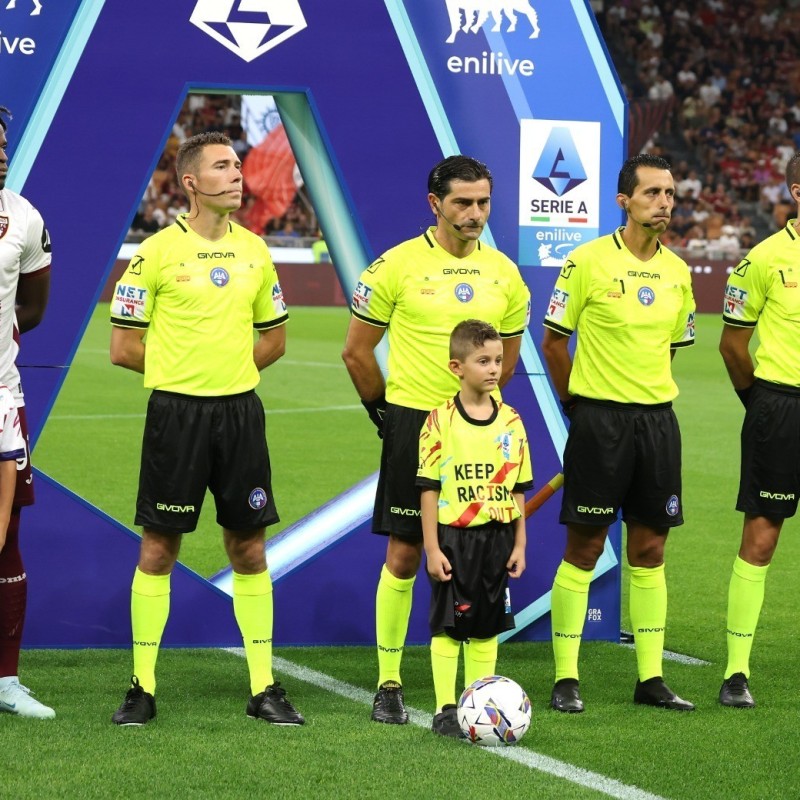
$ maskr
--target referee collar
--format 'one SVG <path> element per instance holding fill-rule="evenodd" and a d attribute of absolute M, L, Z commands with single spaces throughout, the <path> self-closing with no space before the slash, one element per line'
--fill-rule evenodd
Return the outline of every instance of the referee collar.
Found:
<path fill-rule="evenodd" d="M 447 251 L 438 242 L 433 235 L 434 231 L 436 230 L 435 226 L 431 226 L 422 234 L 428 245 L 432 249 L 436 249 L 444 253 L 449 257 L 455 257 Z M 476 250 L 480 251 L 482 243 L 479 238 L 476 242 L 477 245 Z"/>
<path fill-rule="evenodd" d="M 622 238 L 622 233 L 626 227 L 620 226 L 612 235 L 615 244 L 619 250 L 626 250 L 631 252 Z M 656 253 L 653 255 L 661 253 L 661 244 L 659 239 L 656 239 Z"/>

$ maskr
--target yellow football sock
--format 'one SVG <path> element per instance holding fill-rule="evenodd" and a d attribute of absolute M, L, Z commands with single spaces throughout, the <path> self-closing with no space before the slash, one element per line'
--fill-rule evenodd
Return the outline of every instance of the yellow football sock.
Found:
<path fill-rule="evenodd" d="M 736 556 L 729 586 L 726 635 L 728 656 L 727 667 L 724 675 L 726 679 L 739 671 L 749 678 L 750 672 L 749 660 L 756 629 L 765 594 L 765 582 L 769 565 L 755 566 Z"/>
<path fill-rule="evenodd" d="M 551 612 L 552 640 L 555 663 L 555 681 L 567 678 L 578 679 L 578 659 L 583 629 L 588 607 L 588 597 L 593 571 L 583 570 L 563 560 L 556 573 L 551 595 Z"/>
<path fill-rule="evenodd" d="M 664 564 L 654 568 L 642 567 L 630 567 L 630 615 L 634 637 L 639 680 L 643 681 L 663 674 L 662 669 L 662 661 L 667 610 L 667 591 Z"/>
<path fill-rule="evenodd" d="M 398 578 L 391 574 L 384 563 L 381 573 L 376 596 L 376 635 L 379 671 L 378 686 L 390 680 L 401 684 L 400 669 L 412 603 L 412 589 L 416 578 L 404 579 Z"/>
<path fill-rule="evenodd" d="M 272 667 L 273 593 L 269 571 L 256 574 L 245 574 L 233 573 L 233 604 L 235 617 L 242 635 L 250 679 L 251 694 L 256 695 L 274 682 Z"/>
<path fill-rule="evenodd" d="M 133 671 L 144 691 L 154 695 L 156 687 L 155 670 L 162 635 L 169 615 L 170 601 L 170 575 L 153 575 L 142 572 L 137 568 L 134 573 L 131 596 L 131 620 L 133 636 Z"/>
<path fill-rule="evenodd" d="M 485 639 L 470 639 L 469 644 L 465 643 L 464 651 L 465 677 L 465 687 L 469 686 L 477 680 L 495 674 L 498 650 L 498 636 Z"/>
<path fill-rule="evenodd" d="M 431 659 L 436 702 L 436 713 L 440 713 L 444 705 L 456 704 L 456 678 L 458 666 L 458 659 L 461 643 L 442 633 L 432 637 L 431 644 Z"/>

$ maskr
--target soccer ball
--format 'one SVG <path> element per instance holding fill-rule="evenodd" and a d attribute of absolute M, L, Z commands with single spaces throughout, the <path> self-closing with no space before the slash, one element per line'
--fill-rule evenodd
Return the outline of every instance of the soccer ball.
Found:
<path fill-rule="evenodd" d="M 506 677 L 494 675 L 480 679 L 465 689 L 459 700 L 457 707 L 457 718 L 464 734 L 473 743 L 486 746 L 512 745 L 519 741 L 528 729 L 531 721 L 531 704 L 526 692 L 515 682 Z"/>

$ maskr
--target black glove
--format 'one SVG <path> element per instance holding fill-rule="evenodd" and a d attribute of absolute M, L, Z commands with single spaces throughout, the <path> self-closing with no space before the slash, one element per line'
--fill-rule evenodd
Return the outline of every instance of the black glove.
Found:
<path fill-rule="evenodd" d="M 753 389 L 754 384 L 751 385 L 743 389 L 734 389 L 737 395 L 746 409 Z"/>
<path fill-rule="evenodd" d="M 568 399 L 564 400 L 560 400 L 562 410 L 565 416 L 570 420 L 572 419 L 572 415 L 577 405 L 577 398 L 571 395 Z"/>
<path fill-rule="evenodd" d="M 379 438 L 383 439 L 383 423 L 386 411 L 386 401 L 385 394 L 381 394 L 378 398 L 368 401 L 362 399 L 361 402 L 368 414 L 371 421 L 375 424 Z"/>

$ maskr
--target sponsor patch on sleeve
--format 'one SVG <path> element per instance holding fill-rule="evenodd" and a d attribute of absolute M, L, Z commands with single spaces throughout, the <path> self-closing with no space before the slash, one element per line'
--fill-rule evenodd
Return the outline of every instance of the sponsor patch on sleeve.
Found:
<path fill-rule="evenodd" d="M 744 311 L 748 295 L 747 291 L 728 284 L 726 287 L 724 302 L 724 314 L 729 317 L 740 319 L 744 319 Z"/>
<path fill-rule="evenodd" d="M 276 316 L 282 316 L 286 313 L 287 308 L 281 286 L 276 282 L 272 288 L 272 300 L 274 309 Z"/>
<path fill-rule="evenodd" d="M 695 340 L 695 312 L 692 312 L 688 315 L 686 328 L 683 341 Z"/>
<path fill-rule="evenodd" d="M 352 309 L 362 312 L 366 312 L 369 308 L 369 304 L 373 289 L 362 281 L 359 281 L 353 293 L 352 302 Z"/>
<path fill-rule="evenodd" d="M 566 305 L 568 300 L 569 294 L 561 289 L 554 288 L 548 305 L 547 318 L 558 323 L 562 322 L 566 311 Z"/>
<path fill-rule="evenodd" d="M 120 283 L 117 285 L 111 306 L 111 316 L 119 318 L 127 318 L 139 320 L 144 320 L 144 311 L 147 294 L 147 290 L 141 287 Z"/>

